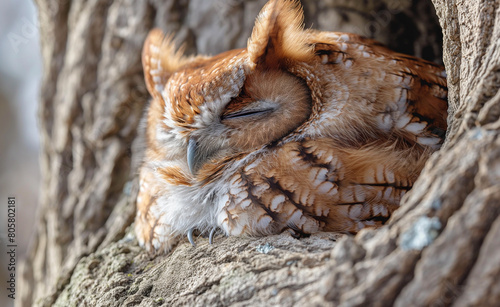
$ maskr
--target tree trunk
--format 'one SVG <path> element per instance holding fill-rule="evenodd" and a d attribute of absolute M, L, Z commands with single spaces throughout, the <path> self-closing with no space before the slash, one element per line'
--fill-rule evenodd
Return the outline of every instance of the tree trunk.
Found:
<path fill-rule="evenodd" d="M 458 1 L 433 0 L 438 19 L 430 1 L 358 0 L 303 1 L 307 26 L 327 30 L 356 32 L 379 40 L 396 50 L 437 61 L 442 57 L 448 73 L 449 97 L 449 129 L 446 144 L 428 162 L 419 179 L 387 226 L 377 230 L 364 230 L 355 237 L 321 233 L 299 241 L 285 234 L 261 238 L 217 237 L 215 244 L 209 245 L 206 239 L 198 238 L 196 249 L 184 241 L 168 255 L 151 258 L 137 245 L 130 227 L 135 214 L 136 174 L 141 155 L 136 130 L 148 98 L 143 79 L 140 57 L 143 42 L 148 31 L 155 26 L 175 33 L 179 42 L 186 42 L 187 52 L 212 54 L 245 45 L 255 18 L 266 0 L 174 0 L 156 1 L 110 0 L 72 1 L 38 0 L 44 71 L 39 114 L 42 137 L 42 190 L 36 235 L 28 259 L 23 263 L 17 306 L 131 305 L 257 305 L 406 306 L 491 306 L 500 302 L 500 153 L 500 5 L 498 0 Z"/>

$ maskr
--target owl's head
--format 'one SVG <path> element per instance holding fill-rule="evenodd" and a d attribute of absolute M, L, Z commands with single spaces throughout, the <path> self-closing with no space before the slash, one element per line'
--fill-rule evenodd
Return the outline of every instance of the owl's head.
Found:
<path fill-rule="evenodd" d="M 152 30 L 145 43 L 142 59 L 147 87 L 153 99 L 147 118 L 147 140 L 149 148 L 155 148 L 161 158 L 184 166 L 191 177 L 208 176 L 225 159 L 239 157 L 279 141 L 283 138 L 291 135 L 310 118 L 312 106 L 310 91 L 305 80 L 292 73 L 291 68 L 314 57 L 313 47 L 307 42 L 307 32 L 303 30 L 303 13 L 298 1 L 277 0 L 270 2 L 261 10 L 246 48 L 226 52 L 212 57 L 202 56 L 190 57 L 184 56 L 182 50 L 176 50 L 171 37 L 165 37 L 160 29 Z"/>

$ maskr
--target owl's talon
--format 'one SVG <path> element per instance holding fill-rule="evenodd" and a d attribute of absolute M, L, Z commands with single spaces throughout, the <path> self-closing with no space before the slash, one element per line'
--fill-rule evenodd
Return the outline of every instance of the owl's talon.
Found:
<path fill-rule="evenodd" d="M 293 238 L 298 239 L 305 238 L 310 236 L 310 234 L 304 232 L 298 229 L 289 228 L 288 230 L 290 234 Z"/>
<path fill-rule="evenodd" d="M 217 230 L 217 227 L 215 227 L 211 229 L 209 236 L 209 243 L 210 245 L 213 244 L 213 239 L 214 235 Z"/>
<path fill-rule="evenodd" d="M 196 245 L 193 238 L 193 234 L 194 228 L 190 228 L 187 234 L 187 236 L 189 241 L 193 247 L 196 247 Z"/>

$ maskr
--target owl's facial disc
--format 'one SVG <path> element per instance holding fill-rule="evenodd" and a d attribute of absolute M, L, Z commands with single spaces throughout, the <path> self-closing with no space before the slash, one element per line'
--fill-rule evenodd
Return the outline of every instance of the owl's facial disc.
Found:
<path fill-rule="evenodd" d="M 311 112 L 311 101 L 310 92 L 304 81 L 284 71 L 276 70 L 272 71 L 257 71 L 247 76 L 245 83 L 239 95 L 231 100 L 221 111 L 207 110 L 208 114 L 200 115 L 213 120 L 190 134 L 186 154 L 186 158 L 191 174 L 195 176 L 208 163 L 215 167 L 221 158 L 236 154 L 238 155 L 252 152 L 292 134 L 300 126 L 309 119 Z"/>
<path fill-rule="evenodd" d="M 255 102 L 251 107 L 234 112 L 222 115 L 219 122 L 215 122 L 208 133 L 203 134 L 205 135 L 194 134 L 189 137 L 186 153 L 186 158 L 189 170 L 192 175 L 196 176 L 201 167 L 211 159 L 216 157 L 219 153 L 225 155 L 241 151 L 242 147 L 230 146 L 229 143 L 235 133 L 234 129 L 228 128 L 227 124 L 236 127 L 248 124 L 249 122 L 255 125 L 266 122 L 273 112 L 277 112 L 279 108 L 271 102 L 262 102 L 264 103 Z M 250 135 L 245 139 L 251 139 Z"/>
<path fill-rule="evenodd" d="M 229 145 L 240 152 L 252 151 L 276 141 L 291 133 L 309 119 L 311 112 L 311 97 L 309 88 L 303 80 L 283 70 L 273 70 L 269 71 L 256 71 L 249 75 L 246 80 L 240 95 L 227 104 L 220 118 L 220 122 L 227 128 L 229 136 L 228 141 Z"/>

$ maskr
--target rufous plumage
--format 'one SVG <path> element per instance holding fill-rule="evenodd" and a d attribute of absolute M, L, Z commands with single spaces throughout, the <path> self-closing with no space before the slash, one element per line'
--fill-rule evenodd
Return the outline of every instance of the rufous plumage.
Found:
<path fill-rule="evenodd" d="M 142 58 L 147 88 L 152 97 L 146 116 L 146 145 L 144 162 L 140 170 L 140 190 L 138 195 L 135 229 L 139 243 L 150 251 L 169 251 L 183 236 L 218 228 L 227 235 L 244 235 L 257 236 L 275 234 L 288 230 L 297 236 L 323 231 L 355 233 L 365 226 L 381 226 L 398 207 L 403 196 L 411 188 L 431 153 L 441 146 L 446 131 L 447 103 L 446 75 L 443 67 L 414 57 L 396 53 L 376 42 L 353 34 L 304 30 L 302 10 L 298 1 L 277 0 L 268 2 L 259 14 L 246 48 L 231 50 L 215 56 L 185 56 L 175 48 L 172 40 L 157 29 L 151 31 L 145 43 Z"/>

